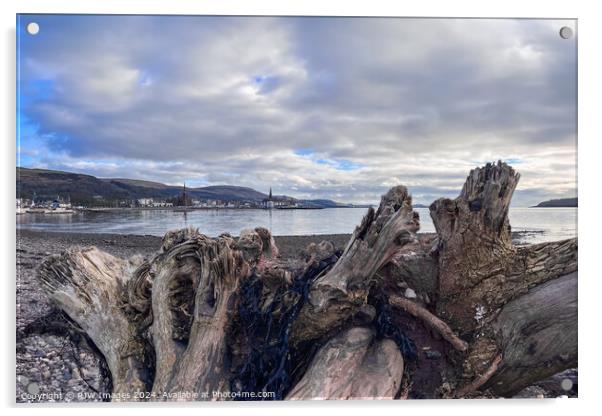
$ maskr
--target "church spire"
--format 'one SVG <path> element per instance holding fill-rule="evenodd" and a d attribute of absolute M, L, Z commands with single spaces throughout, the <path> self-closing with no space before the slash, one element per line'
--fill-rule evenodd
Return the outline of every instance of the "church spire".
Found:
<path fill-rule="evenodd" d="M 268 198 L 271 202 L 272 198 L 272 188 L 270 186 L 269 194 L 269 198 Z"/>

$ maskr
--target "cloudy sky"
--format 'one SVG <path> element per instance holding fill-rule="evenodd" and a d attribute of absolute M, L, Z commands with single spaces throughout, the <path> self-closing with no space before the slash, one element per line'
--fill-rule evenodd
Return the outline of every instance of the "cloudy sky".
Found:
<path fill-rule="evenodd" d="M 100 177 L 124 177 L 195 186 L 226 184 L 248 186 L 266 192 L 271 185 L 276 193 L 305 198 L 329 198 L 345 202 L 374 203 L 391 185 L 409 185 L 416 202 L 429 203 L 441 196 L 456 197 L 470 168 L 503 158 L 523 175 L 513 205 L 527 206 L 545 199 L 576 196 L 576 39 L 564 40 L 558 34 L 560 26 L 575 27 L 575 21 L 358 18 L 277 18 L 24 15 L 19 21 L 19 129 L 17 165 L 88 173 Z M 32 20 L 40 24 L 38 35 L 28 35 L 23 28 Z"/>

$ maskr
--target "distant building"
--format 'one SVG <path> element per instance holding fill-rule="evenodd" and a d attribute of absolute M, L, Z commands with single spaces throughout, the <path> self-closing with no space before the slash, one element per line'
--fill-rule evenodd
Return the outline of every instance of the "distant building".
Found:
<path fill-rule="evenodd" d="M 173 198 L 172 199 L 173 206 L 184 207 L 189 207 L 193 205 L 192 200 L 189 194 L 187 193 L 186 189 L 186 185 L 184 182 L 183 189 L 183 190 L 181 194 Z"/>
<path fill-rule="evenodd" d="M 151 207 L 153 204 L 154 200 L 151 198 L 141 198 L 137 200 L 138 205 L 142 207 Z"/>
<path fill-rule="evenodd" d="M 58 197 L 48 204 L 52 210 L 61 209 L 71 209 L 70 197 L 69 199 L 65 200 L 57 195 L 57 196 Z"/>
<path fill-rule="evenodd" d="M 25 202 L 20 198 L 17 198 L 16 201 L 16 215 L 23 214 L 26 212 L 25 206 Z"/>
<path fill-rule="evenodd" d="M 152 207 L 158 208 L 162 208 L 173 207 L 173 203 L 172 202 L 160 201 L 155 201 L 152 203 Z"/>
<path fill-rule="evenodd" d="M 270 186 L 269 194 L 268 198 L 263 200 L 263 207 L 266 209 L 272 209 L 275 207 L 275 203 L 273 199 L 272 189 Z"/>
<path fill-rule="evenodd" d="M 272 188 L 270 187 L 268 198 L 264 199 L 262 203 L 263 208 L 267 209 L 280 208 L 293 208 L 298 206 L 294 199 L 287 197 L 282 196 L 274 197 L 272 192 Z"/>

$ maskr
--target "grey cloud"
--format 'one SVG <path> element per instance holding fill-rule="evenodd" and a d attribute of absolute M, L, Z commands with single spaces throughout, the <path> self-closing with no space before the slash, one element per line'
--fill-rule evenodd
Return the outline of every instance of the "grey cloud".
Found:
<path fill-rule="evenodd" d="M 408 183 L 423 204 L 434 196 L 454 196 L 474 163 L 509 157 L 522 161 L 515 167 L 529 175 L 522 178 L 531 188 L 517 191 L 517 202 L 572 192 L 564 185 L 574 180 L 573 157 L 575 141 L 575 42 L 560 40 L 556 27 L 574 22 L 518 20 L 162 17 L 117 17 L 39 16 L 43 35 L 22 43 L 22 92 L 29 95 L 21 111 L 39 127 L 37 134 L 50 153 L 44 158 L 34 158 L 32 164 L 89 172 L 103 176 L 132 176 L 172 183 L 188 180 L 209 184 L 231 183 L 265 189 L 274 184 L 279 192 L 304 197 L 329 197 L 358 202 L 375 201 L 392 183 Z M 324 158 L 349 161 L 361 168 L 344 172 L 333 166 L 321 166 L 294 153 L 299 149 L 309 149 Z M 36 93 L 35 84 L 46 79 L 50 85 L 44 94 Z M 545 166 L 554 166 L 554 175 L 544 175 Z M 23 149 L 32 153 L 24 140 Z"/>

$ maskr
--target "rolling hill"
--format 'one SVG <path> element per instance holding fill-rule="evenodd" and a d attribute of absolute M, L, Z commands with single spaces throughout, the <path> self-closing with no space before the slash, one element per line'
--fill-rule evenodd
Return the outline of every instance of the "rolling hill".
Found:
<path fill-rule="evenodd" d="M 157 182 L 133 179 L 119 178 L 98 178 L 90 175 L 60 171 L 41 169 L 17 168 L 17 197 L 28 199 L 35 197 L 42 200 L 53 199 L 59 196 L 63 198 L 69 197 L 74 205 L 97 205 L 100 201 L 107 202 L 121 200 L 130 200 L 142 198 L 169 198 L 181 195 L 183 187 L 167 185 Z M 192 198 L 228 201 L 253 201 L 257 202 L 266 199 L 268 195 L 247 187 L 223 185 L 192 188 L 187 188 L 187 192 Z M 317 208 L 349 206 L 325 199 L 317 200 L 303 200 L 302 202 Z M 296 199 L 282 195 L 277 195 L 274 199 L 289 199 L 295 201 Z"/>
<path fill-rule="evenodd" d="M 537 205 L 534 207 L 578 207 L 578 198 L 564 198 L 560 199 L 554 199 L 546 201 L 541 202 Z"/>
<path fill-rule="evenodd" d="M 37 198 L 46 199 L 69 196 L 74 203 L 84 203 L 94 199 L 115 200 L 121 199 L 156 198 L 168 198 L 182 194 L 182 187 L 166 185 L 161 183 L 141 180 L 117 178 L 98 178 L 90 175 L 41 169 L 30 169 L 17 167 L 17 197 L 31 199 L 35 194 Z M 217 199 L 229 201 L 244 200 L 260 201 L 268 196 L 251 188 L 235 186 L 208 186 L 210 187 L 190 188 L 186 190 L 193 198 L 208 199 Z"/>

